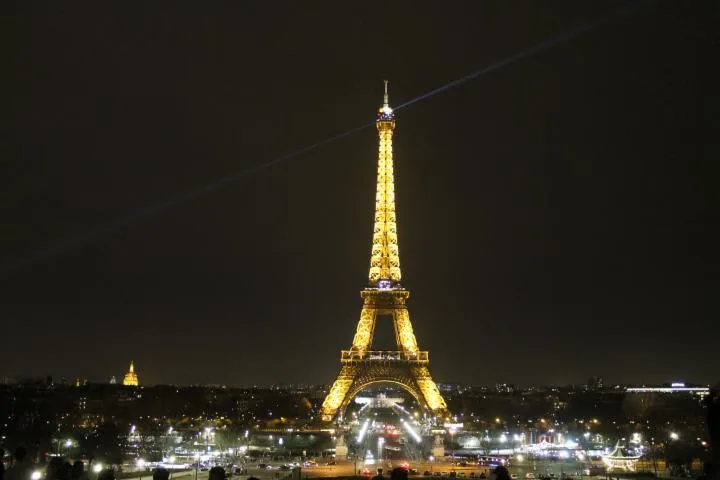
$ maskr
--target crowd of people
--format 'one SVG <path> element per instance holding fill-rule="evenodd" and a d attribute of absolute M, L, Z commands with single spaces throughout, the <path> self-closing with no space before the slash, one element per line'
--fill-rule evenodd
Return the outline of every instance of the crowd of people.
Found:
<path fill-rule="evenodd" d="M 25 448 L 20 446 L 14 450 L 11 460 L 6 470 L 4 461 L 0 461 L 0 480 L 90 480 L 83 461 L 77 460 L 72 463 L 60 457 L 52 457 L 45 467 L 43 473 L 33 474 L 38 471 L 37 466 L 27 459 L 27 453 Z M 170 470 L 160 467 L 153 470 L 152 475 L 152 480 L 170 480 Z M 213 467 L 209 472 L 209 480 L 226 480 L 226 471 L 221 467 Z M 106 468 L 97 473 L 97 480 L 116 480 L 116 471 L 110 468 Z M 4 459 L 5 451 L 0 448 L 0 459 Z M 257 478 L 251 477 L 247 480 L 258 480 Z"/>

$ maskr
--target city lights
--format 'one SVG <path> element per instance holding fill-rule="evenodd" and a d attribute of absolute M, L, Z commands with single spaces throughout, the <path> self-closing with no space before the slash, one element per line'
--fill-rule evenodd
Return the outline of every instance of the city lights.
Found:
<path fill-rule="evenodd" d="M 31 476 L 31 480 L 40 480 L 42 477 L 42 472 L 36 470 L 32 472 Z"/>
<path fill-rule="evenodd" d="M 674 432 L 671 432 L 669 435 L 670 439 L 674 440 L 678 440 L 679 438 L 679 437 L 678 433 Z"/>
<path fill-rule="evenodd" d="M 93 472 L 98 473 L 102 471 L 103 467 L 101 463 L 97 463 L 92 467 Z"/>

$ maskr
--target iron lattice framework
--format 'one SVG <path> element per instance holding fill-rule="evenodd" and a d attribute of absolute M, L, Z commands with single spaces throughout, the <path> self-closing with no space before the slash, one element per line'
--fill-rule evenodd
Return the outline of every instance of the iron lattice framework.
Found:
<path fill-rule="evenodd" d="M 395 206 L 395 192 L 392 141 L 395 125 L 395 115 L 389 105 L 386 81 L 384 103 L 378 113 L 376 122 L 379 138 L 378 173 L 373 236 L 369 274 L 369 286 L 362 291 L 363 305 L 351 349 L 341 352 L 341 369 L 323 403 L 321 414 L 323 421 L 331 421 L 364 387 L 377 383 L 394 383 L 404 388 L 416 399 L 421 406 L 429 410 L 437 417 L 443 418 L 448 414 L 446 404 L 428 370 L 429 357 L 428 352 L 419 349 L 406 305 L 410 292 L 400 285 L 401 276 Z M 398 351 L 372 351 L 371 346 L 378 315 L 392 316 Z"/>

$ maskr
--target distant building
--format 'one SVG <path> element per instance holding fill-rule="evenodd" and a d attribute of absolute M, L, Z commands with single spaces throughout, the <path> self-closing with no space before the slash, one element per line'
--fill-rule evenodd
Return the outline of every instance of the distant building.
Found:
<path fill-rule="evenodd" d="M 135 372 L 134 363 L 132 360 L 130 364 L 129 370 L 124 377 L 123 381 L 123 385 L 128 386 L 138 386 L 139 383 L 137 374 Z"/>
<path fill-rule="evenodd" d="M 597 376 L 599 377 L 593 377 L 589 379 L 587 383 L 586 388 L 588 391 L 599 391 L 603 389 L 603 381 L 602 377 Z"/>
<path fill-rule="evenodd" d="M 501 383 L 497 383 L 495 387 L 497 392 L 500 393 L 513 393 L 515 390 L 515 386 L 511 384 Z"/>
<path fill-rule="evenodd" d="M 113 385 L 117 384 L 117 380 L 115 376 L 111 376 L 109 383 Z"/>

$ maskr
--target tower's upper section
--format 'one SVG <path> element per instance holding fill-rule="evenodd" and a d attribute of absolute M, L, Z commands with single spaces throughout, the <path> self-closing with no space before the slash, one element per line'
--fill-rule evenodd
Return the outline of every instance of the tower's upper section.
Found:
<path fill-rule="evenodd" d="M 395 126 L 395 118 L 393 110 L 389 105 L 387 87 L 389 82 L 385 81 L 384 103 L 378 112 L 376 123 L 379 136 L 379 148 L 375 216 L 369 275 L 369 282 L 371 287 L 387 289 L 391 288 L 401 280 L 396 218 L 392 137 Z"/>

